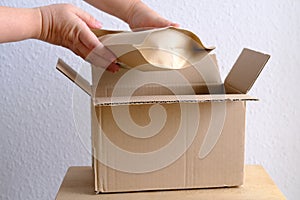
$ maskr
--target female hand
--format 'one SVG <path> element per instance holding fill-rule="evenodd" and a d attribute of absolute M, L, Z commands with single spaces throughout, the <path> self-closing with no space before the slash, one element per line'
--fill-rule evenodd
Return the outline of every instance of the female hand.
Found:
<path fill-rule="evenodd" d="M 127 20 L 126 20 L 131 29 L 146 28 L 152 28 L 156 27 L 156 28 L 172 26 L 177 27 L 179 27 L 179 24 L 170 21 L 164 18 L 154 11 L 141 1 L 135 1 L 131 7 L 129 11 Z"/>
<path fill-rule="evenodd" d="M 103 67 L 112 72 L 118 71 L 119 67 L 118 65 L 114 63 L 116 57 L 106 48 L 103 45 L 98 39 L 92 32 L 89 28 L 94 28 L 98 29 L 102 26 L 100 22 L 90 15 L 82 10 L 70 4 L 56 4 L 38 8 L 40 12 L 41 16 L 41 28 L 40 35 L 36 38 L 56 45 L 60 45 L 69 49 L 81 57 L 92 63 L 93 65 Z"/>

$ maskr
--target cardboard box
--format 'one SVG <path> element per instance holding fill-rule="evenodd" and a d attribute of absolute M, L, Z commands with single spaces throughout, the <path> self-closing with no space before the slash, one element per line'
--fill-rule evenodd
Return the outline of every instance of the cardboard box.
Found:
<path fill-rule="evenodd" d="M 175 70 L 143 72 L 138 70 L 122 69 L 117 73 L 113 74 L 102 69 L 92 67 L 92 81 L 91 85 L 60 59 L 56 67 L 91 96 L 92 139 L 93 157 L 93 166 L 95 178 L 95 192 L 100 193 L 137 191 L 219 187 L 243 185 L 244 171 L 244 151 L 246 102 L 258 100 L 246 94 L 250 89 L 270 56 L 247 49 L 244 49 L 223 83 L 219 77 L 215 56 L 211 55 L 204 56 L 199 66 L 202 70 L 200 74 L 195 72 L 193 68 Z M 179 78 L 178 74 L 182 75 L 183 79 Z"/>

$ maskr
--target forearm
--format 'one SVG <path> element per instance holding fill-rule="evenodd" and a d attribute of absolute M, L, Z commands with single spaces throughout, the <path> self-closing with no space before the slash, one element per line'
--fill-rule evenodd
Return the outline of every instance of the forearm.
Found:
<path fill-rule="evenodd" d="M 0 6 L 0 43 L 7 42 L 19 41 L 21 40 L 33 38 L 38 38 L 40 34 L 41 27 L 41 17 L 40 12 L 38 9 L 32 8 L 12 8 Z"/>
<path fill-rule="evenodd" d="M 117 17 L 128 23 L 130 16 L 130 15 L 137 4 L 141 4 L 145 5 L 139 0 L 85 0 L 86 2 L 103 11 L 107 13 Z"/>

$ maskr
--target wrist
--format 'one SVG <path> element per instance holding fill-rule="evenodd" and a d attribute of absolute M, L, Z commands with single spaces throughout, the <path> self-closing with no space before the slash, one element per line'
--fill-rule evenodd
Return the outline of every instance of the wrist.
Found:
<path fill-rule="evenodd" d="M 34 39 L 38 39 L 41 40 L 42 30 L 42 16 L 40 8 L 31 8 L 32 18 L 32 23 L 35 23 L 30 27 L 32 27 L 32 31 L 30 37 L 30 38 Z"/>
<path fill-rule="evenodd" d="M 129 6 L 125 13 L 126 13 L 125 18 L 124 16 L 124 20 L 127 24 L 131 24 L 132 21 L 136 12 L 138 11 L 140 7 L 145 6 L 145 4 L 140 0 L 132 0 L 129 2 Z"/>

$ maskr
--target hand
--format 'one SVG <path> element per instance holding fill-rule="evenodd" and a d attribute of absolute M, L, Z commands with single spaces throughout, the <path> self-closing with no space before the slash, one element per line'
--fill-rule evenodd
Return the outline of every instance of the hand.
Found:
<path fill-rule="evenodd" d="M 102 25 L 93 17 L 82 10 L 70 4 L 56 4 L 54 5 L 46 6 L 38 8 L 40 10 L 42 21 L 41 30 L 38 39 L 57 45 L 60 45 L 64 47 L 68 48 L 81 57 L 92 63 L 93 65 L 103 67 L 112 72 L 118 71 L 119 67 L 118 65 L 114 63 L 116 59 L 115 55 L 106 48 L 103 45 L 98 39 L 91 31 L 90 28 L 94 28 L 99 29 Z"/>
<path fill-rule="evenodd" d="M 145 28 L 149 28 L 158 27 L 156 28 L 162 27 L 166 27 L 170 26 L 179 27 L 179 24 L 175 23 L 172 22 L 164 18 L 157 13 L 142 2 L 140 1 L 135 1 L 130 10 L 128 14 L 127 22 L 131 29 Z"/>

